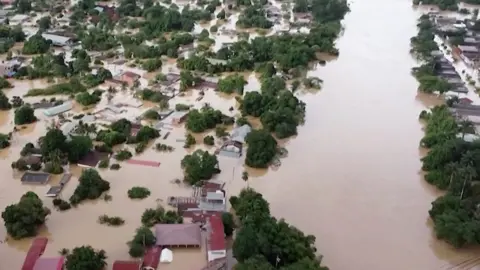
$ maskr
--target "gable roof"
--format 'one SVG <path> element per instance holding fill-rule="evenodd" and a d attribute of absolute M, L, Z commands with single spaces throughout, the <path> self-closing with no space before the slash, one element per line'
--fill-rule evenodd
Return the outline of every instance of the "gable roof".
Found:
<path fill-rule="evenodd" d="M 36 262 L 34 267 L 33 270 L 62 270 L 62 269 L 64 262 L 64 257 L 40 257 Z"/>
<path fill-rule="evenodd" d="M 231 139 L 232 141 L 236 141 L 241 143 L 245 143 L 245 139 L 246 137 L 251 131 L 252 130 L 250 126 L 245 124 L 244 126 L 238 127 L 232 131 L 231 135 Z"/>
<path fill-rule="evenodd" d="M 147 250 L 143 258 L 143 268 L 150 267 L 156 270 L 159 264 L 162 248 L 158 247 L 153 247 L 148 249 Z"/>
<path fill-rule="evenodd" d="M 210 230 L 208 240 L 208 251 L 225 250 L 226 246 L 224 230 L 223 222 L 222 222 L 221 218 L 215 215 L 212 215 L 208 220 L 210 228 Z"/>
<path fill-rule="evenodd" d="M 201 234 L 200 227 L 195 224 L 158 224 L 155 226 L 156 236 L 156 245 L 161 246 L 175 246 L 180 245 L 201 246 Z"/>

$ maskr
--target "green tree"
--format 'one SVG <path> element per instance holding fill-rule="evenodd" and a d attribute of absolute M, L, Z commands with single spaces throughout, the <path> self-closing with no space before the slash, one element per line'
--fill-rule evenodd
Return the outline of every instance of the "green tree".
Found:
<path fill-rule="evenodd" d="M 155 243 L 155 237 L 152 232 L 148 227 L 141 227 L 137 229 L 133 238 L 128 244 L 129 248 L 129 255 L 135 258 L 141 257 L 145 254 L 145 249 L 154 245 Z"/>
<path fill-rule="evenodd" d="M 238 74 L 233 74 L 219 80 L 218 85 L 218 90 L 225 93 L 230 94 L 234 92 L 235 92 L 240 95 L 243 95 L 244 87 L 247 83 L 247 82 L 243 77 L 242 75 Z"/>
<path fill-rule="evenodd" d="M 236 226 L 232 214 L 228 212 L 224 212 L 226 213 L 222 213 L 222 220 L 224 228 L 224 232 L 226 236 L 232 236 L 234 230 Z"/>
<path fill-rule="evenodd" d="M 12 106 L 9 101 L 8 97 L 1 91 L 0 92 L 0 110 L 8 110 L 12 108 Z"/>
<path fill-rule="evenodd" d="M 216 156 L 210 154 L 206 151 L 201 150 L 197 150 L 190 155 L 187 155 L 182 159 L 181 164 L 182 168 L 184 169 L 185 179 L 189 184 L 193 185 L 197 183 L 202 180 L 207 180 L 212 178 L 214 174 L 221 172 L 218 168 L 218 161 Z"/>
<path fill-rule="evenodd" d="M 43 30 L 49 29 L 51 26 L 51 20 L 50 16 L 45 16 L 38 20 L 37 23 L 40 29 Z"/>
<path fill-rule="evenodd" d="M 40 146 L 41 150 L 43 156 L 47 156 L 52 152 L 57 149 L 61 151 L 61 152 L 65 152 L 67 148 L 66 140 L 65 136 L 61 130 L 54 128 L 56 129 L 52 129 L 48 130 L 46 134 L 41 140 Z"/>
<path fill-rule="evenodd" d="M 17 125 L 29 124 L 35 122 L 37 119 L 34 114 L 34 110 L 29 105 L 25 105 L 15 110 L 14 119 L 14 123 Z"/>
<path fill-rule="evenodd" d="M 41 54 L 46 53 L 50 49 L 51 41 L 49 41 L 43 38 L 40 34 L 36 34 L 28 39 L 29 40 L 25 41 L 22 53 L 27 55 L 32 54 Z"/>
<path fill-rule="evenodd" d="M 213 136 L 209 136 L 211 135 L 204 137 L 204 144 L 211 146 L 213 146 L 215 141 Z"/>
<path fill-rule="evenodd" d="M 18 203 L 7 206 L 2 213 L 2 217 L 8 234 L 15 239 L 18 239 L 35 236 L 39 227 L 45 223 L 46 216 L 50 214 L 50 210 L 43 206 L 43 202 L 39 198 L 34 192 L 28 192 L 23 195 Z"/>
<path fill-rule="evenodd" d="M 111 188 L 109 182 L 102 179 L 98 172 L 93 169 L 85 169 L 82 173 L 79 179 L 79 183 L 76 188 L 73 194 L 69 200 L 72 205 L 76 205 L 82 201 L 88 199 L 93 200 L 99 198 L 103 192 L 107 191 Z"/>
<path fill-rule="evenodd" d="M 83 246 L 74 248 L 67 256 L 65 266 L 67 270 L 87 270 L 85 269 L 94 270 L 103 270 L 107 265 L 106 261 L 107 257 L 104 250 L 98 250 L 98 251 L 94 249 L 90 246 Z"/>
<path fill-rule="evenodd" d="M 245 163 L 249 166 L 255 168 L 266 168 L 270 163 L 273 159 L 276 154 L 277 150 L 277 143 L 270 133 L 264 130 L 252 130 L 247 136 L 246 141 L 248 145 Z"/>
<path fill-rule="evenodd" d="M 68 160 L 73 163 L 77 162 L 82 158 L 89 153 L 93 146 L 92 140 L 87 136 L 73 136 L 69 142 L 67 142 L 68 156 Z"/>

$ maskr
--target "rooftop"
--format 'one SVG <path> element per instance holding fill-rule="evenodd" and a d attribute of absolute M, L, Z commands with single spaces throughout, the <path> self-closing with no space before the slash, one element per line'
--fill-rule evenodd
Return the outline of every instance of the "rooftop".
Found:
<path fill-rule="evenodd" d="M 70 110 L 73 108 L 73 104 L 70 102 L 66 102 L 62 104 L 45 110 L 44 113 L 47 116 L 54 116 Z"/>
<path fill-rule="evenodd" d="M 115 261 L 113 264 L 112 270 L 139 270 L 141 265 L 141 263 L 140 262 L 132 261 Z"/>
<path fill-rule="evenodd" d="M 156 246 L 201 246 L 201 232 L 199 226 L 195 224 L 158 224 L 155 226 L 156 238 Z"/>
<path fill-rule="evenodd" d="M 34 184 L 44 184 L 49 181 L 50 175 L 51 174 L 39 172 L 27 172 L 29 171 L 25 172 L 21 178 L 21 182 L 23 183 Z"/>
<path fill-rule="evenodd" d="M 231 139 L 232 141 L 236 141 L 241 143 L 245 143 L 245 139 L 246 137 L 251 131 L 252 130 L 250 126 L 245 124 L 245 125 L 236 128 L 232 131 L 231 135 Z"/>
<path fill-rule="evenodd" d="M 33 270 L 36 262 L 38 259 L 43 253 L 46 248 L 48 241 L 48 239 L 44 237 L 39 237 L 34 239 L 29 249 L 25 258 L 24 263 L 21 269 L 22 270 Z"/>
<path fill-rule="evenodd" d="M 458 49 L 459 49 L 463 52 L 478 52 L 480 51 L 476 48 L 478 47 L 466 45 L 458 45 Z"/>
<path fill-rule="evenodd" d="M 43 32 L 42 37 L 47 40 L 51 40 L 54 44 L 66 44 L 69 40 L 70 42 L 71 38 L 63 36 L 51 34 L 44 33 Z"/>
<path fill-rule="evenodd" d="M 214 215 L 208 218 L 209 229 L 211 230 L 209 231 L 208 244 L 208 250 L 210 251 L 221 250 L 225 250 L 226 248 L 224 229 L 223 223 L 220 217 Z"/>
<path fill-rule="evenodd" d="M 146 252 L 143 258 L 143 267 L 150 267 L 154 269 L 157 269 L 159 264 L 161 252 L 162 248 L 158 247 L 152 247 L 154 248 L 149 248 Z"/>
<path fill-rule="evenodd" d="M 62 270 L 63 268 L 64 261 L 64 257 L 40 257 L 36 262 L 34 267 L 33 270 Z"/>

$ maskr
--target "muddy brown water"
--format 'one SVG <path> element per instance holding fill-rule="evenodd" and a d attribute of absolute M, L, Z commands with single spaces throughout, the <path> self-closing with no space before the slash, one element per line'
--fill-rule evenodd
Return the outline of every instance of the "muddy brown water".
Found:
<path fill-rule="evenodd" d="M 281 142 L 290 151 L 278 170 L 257 170 L 245 168 L 242 160 L 219 157 L 222 172 L 216 179 L 227 182 L 227 194 L 236 194 L 247 184 L 263 193 L 276 217 L 285 219 L 302 230 L 317 237 L 317 248 L 324 256 L 324 261 L 331 269 L 410 270 L 429 270 L 446 269 L 478 254 L 478 250 L 455 250 L 433 236 L 427 212 L 431 203 L 439 194 L 422 180 L 419 159 L 424 152 L 417 147 L 423 132 L 417 116 L 423 108 L 441 103 L 441 99 L 417 94 L 417 84 L 410 74 L 410 68 L 416 64 L 409 54 L 409 40 L 416 32 L 415 23 L 420 13 L 412 8 L 410 0 L 368 1 L 356 1 L 351 4 L 352 11 L 344 21 L 346 30 L 337 43 L 341 53 L 340 57 L 310 73 L 324 80 L 323 89 L 317 93 L 302 93 L 301 97 L 307 104 L 306 124 L 300 127 L 298 136 Z M 121 163 L 122 168 L 118 171 L 100 170 L 101 175 L 111 183 L 112 201 L 87 202 L 72 210 L 62 213 L 53 210 L 40 234 L 50 239 L 44 256 L 55 256 L 61 248 L 71 248 L 87 244 L 107 252 L 109 266 L 115 260 L 129 260 L 127 243 L 140 223 L 140 218 L 144 209 L 164 203 L 169 195 L 188 196 L 192 191 L 183 185 L 174 184 L 173 180 L 182 176 L 180 161 L 184 155 L 196 149 L 214 150 L 201 145 L 201 135 L 196 136 L 199 142 L 193 149 L 183 149 L 183 142 L 176 142 L 184 137 L 185 129 L 177 126 L 166 140 L 160 139 L 156 141 L 174 146 L 176 150 L 172 153 L 157 153 L 151 148 L 135 158 L 161 161 L 161 166 L 157 168 Z M 0 183 L 0 208 L 16 202 L 25 191 L 36 191 L 47 206 L 53 209 L 51 200 L 43 196 L 48 187 L 22 185 L 19 180 L 20 174 L 12 172 L 10 165 L 26 142 L 34 141 L 46 131 L 49 121 L 38 111 L 39 122 L 24 129 L 15 136 L 11 147 L 0 152 L 0 170 L 3 174 Z M 32 239 L 0 243 L 0 269 L 19 269 Z M 174 262 L 167 268 L 178 270 L 193 270 L 206 263 L 204 250 L 174 250 Z M 237 107 L 234 98 L 207 91 L 203 100 L 232 116 L 238 112 L 227 112 L 231 106 Z M 133 186 L 147 186 L 153 194 L 145 200 L 131 202 L 126 193 Z M 127 224 L 117 228 L 100 225 L 95 221 L 102 214 L 122 216 Z M 42 82 L 15 82 L 15 88 L 5 91 L 9 97 L 26 93 L 30 88 L 41 87 Z M 13 112 L 0 112 L 0 132 L 6 133 L 12 130 Z M 82 169 L 71 165 L 74 176 L 63 192 L 61 197 L 68 198 L 73 192 Z M 180 103 L 194 104 L 198 93 L 190 93 L 184 97 L 172 99 L 171 104 Z M 258 89 L 258 84 L 253 73 L 248 78 L 247 91 Z M 244 170 L 249 171 L 250 179 L 248 183 L 240 179 Z M 6 238 L 5 228 L 0 225 L 0 240 Z"/>

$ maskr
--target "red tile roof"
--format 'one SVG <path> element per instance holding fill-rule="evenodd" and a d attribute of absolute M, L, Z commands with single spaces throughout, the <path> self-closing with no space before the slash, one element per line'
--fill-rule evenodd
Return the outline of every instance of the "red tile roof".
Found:
<path fill-rule="evenodd" d="M 208 241 L 208 251 L 222 250 L 226 250 L 226 244 L 225 239 L 224 228 L 223 223 L 220 217 L 216 215 L 212 215 L 208 220 L 210 225 L 210 231 Z"/>
<path fill-rule="evenodd" d="M 33 270 L 62 270 L 64 262 L 64 257 L 51 257 L 43 258 L 45 257 L 40 257 L 36 262 L 34 267 Z"/>
<path fill-rule="evenodd" d="M 140 262 L 132 261 L 116 261 L 113 263 L 113 267 L 112 270 L 139 270 L 141 266 L 141 264 Z"/>
<path fill-rule="evenodd" d="M 156 270 L 159 264 L 161 252 L 162 248 L 158 247 L 154 247 L 147 250 L 143 258 L 143 267 L 150 267 Z"/>
<path fill-rule="evenodd" d="M 46 248 L 48 241 L 48 239 L 44 237 L 39 237 L 34 239 L 28 251 L 21 270 L 33 270 L 35 264 L 38 259 L 43 253 Z"/>

